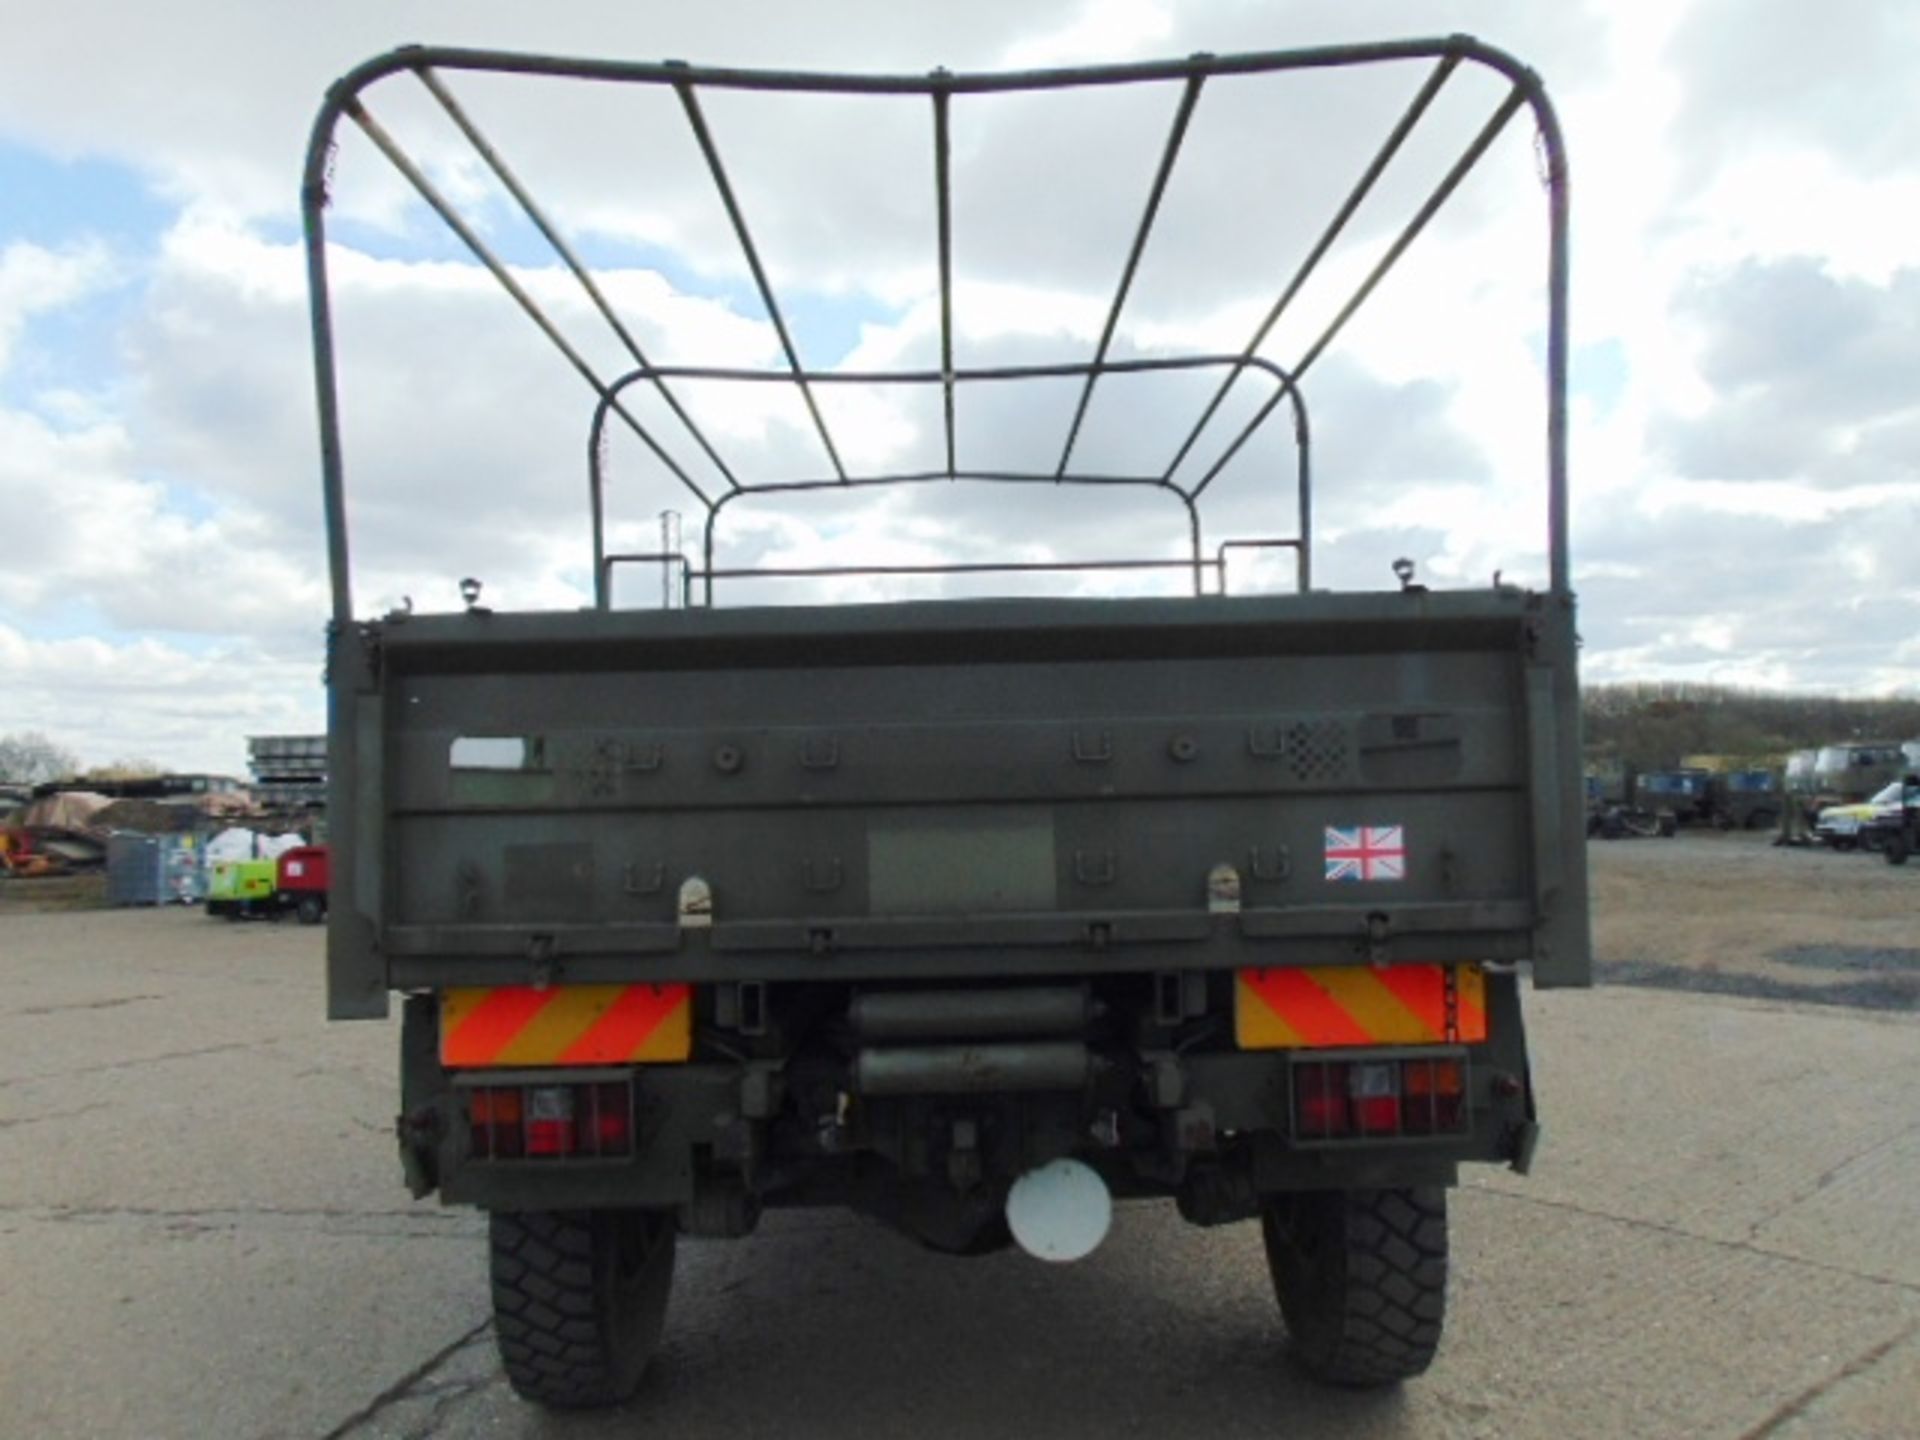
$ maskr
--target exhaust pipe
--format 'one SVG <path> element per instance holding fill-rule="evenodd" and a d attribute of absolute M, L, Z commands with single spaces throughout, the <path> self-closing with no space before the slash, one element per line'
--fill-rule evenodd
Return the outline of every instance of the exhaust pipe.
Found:
<path fill-rule="evenodd" d="M 1086 1046 L 1077 1041 L 911 1046 L 860 1050 L 855 1059 L 855 1084 L 860 1093 L 870 1096 L 941 1095 L 1074 1090 L 1084 1087 L 1092 1076 L 1093 1056 Z"/>

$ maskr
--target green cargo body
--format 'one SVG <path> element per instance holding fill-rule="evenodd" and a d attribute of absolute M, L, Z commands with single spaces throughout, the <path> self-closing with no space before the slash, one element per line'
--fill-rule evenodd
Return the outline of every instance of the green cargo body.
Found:
<path fill-rule="evenodd" d="M 353 723 L 335 736 L 337 771 L 355 777 L 332 822 L 353 843 L 352 902 L 330 934 L 330 992 L 336 1017 L 384 1014 L 390 988 L 544 981 L 856 979 L 1424 960 L 1529 960 L 1541 985 L 1586 984 L 1590 976 L 1569 609 L 1542 597 L 1508 591 L 1119 601 L 1041 601 L 767 610 L 408 617 L 366 634 L 383 667 L 346 696 Z M 1404 881 L 1343 886 L 1324 878 L 1327 828 L 1404 826 L 1408 853 Z M 712 928 L 683 928 L 675 911 L 682 884 L 695 877 L 712 888 Z M 1245 897 L 1237 915 L 1209 911 L 1208 874 L 1222 864 L 1240 873 Z"/>

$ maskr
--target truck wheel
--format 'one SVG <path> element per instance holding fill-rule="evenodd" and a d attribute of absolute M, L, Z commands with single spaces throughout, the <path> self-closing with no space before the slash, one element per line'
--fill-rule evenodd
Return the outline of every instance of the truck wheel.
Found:
<path fill-rule="evenodd" d="M 1437 1187 L 1304 1193 L 1269 1198 L 1263 1214 L 1263 1234 L 1273 1282 L 1297 1362 L 1315 1379 L 1345 1387 L 1385 1386 L 1424 1373 L 1433 1359 L 1443 1328 L 1447 1261 L 1445 1190 Z"/>
<path fill-rule="evenodd" d="M 299 922 L 306 925 L 318 924 L 325 918 L 325 905 L 317 895 L 305 895 L 298 901 L 296 912 Z"/>
<path fill-rule="evenodd" d="M 522 1398 L 559 1409 L 616 1405 L 632 1396 L 661 1334 L 672 1277 L 675 1249 L 674 1220 L 667 1211 L 605 1210 L 490 1214 L 490 1261 L 494 1324 L 502 1364 L 513 1388 Z"/>
<path fill-rule="evenodd" d="M 1889 865 L 1897 866 L 1904 865 L 1910 853 L 1910 845 L 1907 835 L 1902 831 L 1895 831 L 1888 836 L 1883 845 L 1884 858 Z"/>

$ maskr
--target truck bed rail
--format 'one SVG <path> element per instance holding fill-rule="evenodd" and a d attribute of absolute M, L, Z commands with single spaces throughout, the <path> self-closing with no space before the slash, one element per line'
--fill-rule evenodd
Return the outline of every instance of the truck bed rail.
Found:
<path fill-rule="evenodd" d="M 1569 582 L 1566 527 L 1567 193 L 1564 151 L 1557 120 L 1537 76 L 1510 56 L 1468 36 L 1009 73 L 900 75 L 822 74 L 524 55 L 447 47 L 405 47 L 362 64 L 333 86 L 312 130 L 303 190 L 334 619 L 350 625 L 353 609 L 325 224 L 336 129 L 345 118 L 366 136 L 527 316 L 596 397 L 588 462 L 595 603 L 609 606 L 602 441 L 611 422 L 623 427 L 704 513 L 700 585 L 687 593 L 711 604 L 714 580 L 739 573 L 716 568 L 714 531 L 727 506 L 745 494 L 796 493 L 928 480 L 1151 487 L 1175 497 L 1187 511 L 1194 588 L 1206 588 L 1201 498 L 1282 404 L 1292 413 L 1297 451 L 1295 547 L 1300 588 L 1312 584 L 1312 535 L 1306 411 L 1301 382 L 1523 108 L 1534 117 L 1548 202 L 1546 346 L 1548 589 L 1564 594 Z M 561 77 L 670 91 L 677 98 L 786 361 L 774 369 L 659 364 L 648 355 L 562 229 L 454 94 L 448 77 L 464 75 Z M 936 208 L 940 362 L 937 368 L 859 373 L 810 366 L 804 362 L 701 103 L 703 93 L 730 92 L 882 96 L 925 103 Z M 952 121 L 959 104 L 973 97 L 1126 86 L 1167 87 L 1175 93 L 1173 114 L 1092 355 L 1042 365 L 967 368 L 955 363 Z M 1422 62 L 1429 66 L 1402 112 L 1240 350 L 1226 354 L 1116 357 L 1112 343 L 1205 87 L 1245 77 Z M 403 74 L 419 83 L 546 242 L 633 364 L 623 375 L 604 374 L 368 106 L 383 83 Z M 1261 350 L 1452 79 L 1465 66 L 1493 73 L 1508 86 L 1486 119 L 1349 294 L 1290 364 L 1278 365 Z M 1126 474 L 1089 473 L 1074 463 L 1082 428 L 1098 382 L 1119 374 L 1167 373 L 1203 367 L 1220 371 L 1219 382 L 1168 462 Z M 791 387 L 802 401 L 820 446 L 821 473 L 756 482 L 745 480 L 683 403 L 675 383 L 694 380 Z M 844 384 L 940 387 L 944 464 L 931 472 L 856 474 L 849 469 L 816 396 L 818 388 Z M 1074 414 L 1057 454 L 1021 470 L 980 470 L 959 462 L 955 394 L 968 386 L 1046 376 L 1080 381 Z M 1268 395 L 1197 479 L 1177 478 L 1234 388 L 1251 372 L 1269 383 Z M 636 385 L 646 385 L 672 417 L 670 431 L 645 424 L 623 396 Z"/>

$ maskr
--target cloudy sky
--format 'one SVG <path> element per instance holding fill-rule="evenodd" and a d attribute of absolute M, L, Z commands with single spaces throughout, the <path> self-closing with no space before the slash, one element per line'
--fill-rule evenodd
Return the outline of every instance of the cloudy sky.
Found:
<path fill-rule="evenodd" d="M 328 607 L 297 188 L 307 129 L 327 83 L 366 56 L 411 41 L 748 66 L 913 72 L 1043 66 L 1466 31 L 1513 51 L 1543 73 L 1567 131 L 1573 183 L 1573 551 L 1589 680 L 1680 678 L 1863 694 L 1920 692 L 1920 281 L 1912 239 L 1920 202 L 1920 10 L 1896 0 L 1695 0 L 1695 4 L 1089 3 L 618 5 L 37 6 L 8 0 L 0 89 L 0 732 L 42 729 L 94 764 L 137 754 L 175 767 L 240 772 L 246 734 L 319 729 L 321 633 Z M 584 443 L 591 394 L 358 134 L 342 134 L 330 215 L 358 611 L 452 607 L 467 574 L 504 607 L 576 607 L 589 597 Z M 1543 577 L 1541 352 L 1544 209 L 1528 127 L 1518 122 L 1311 376 L 1319 584 L 1380 588 L 1400 554 L 1444 586 Z M 706 108 L 805 362 L 820 369 L 929 364 L 938 353 L 926 103 L 718 96 Z M 1085 358 L 1094 344 L 1179 93 L 1164 85 L 1119 95 L 955 102 L 957 357 L 965 365 Z M 448 83 L 595 266 L 635 337 L 658 361 L 775 367 L 782 354 L 671 96 L 453 75 Z M 1238 348 L 1426 73 L 1400 65 L 1338 83 L 1324 76 L 1210 85 L 1113 344 L 1121 356 Z M 722 563 L 776 565 L 1177 555 L 1185 521 L 1163 495 L 938 486 L 729 508 L 718 534 Z M 619 347 L 418 84 L 402 76 L 369 92 L 369 106 L 459 203 L 596 367 L 621 369 Z M 1291 362 L 1496 102 L 1499 86 L 1462 74 L 1265 352 Z M 828 463 L 795 397 L 769 389 L 687 385 L 682 397 L 742 481 L 820 476 Z M 1095 396 L 1075 463 L 1108 474 L 1159 470 L 1208 393 L 1192 380 L 1108 382 Z M 966 389 L 959 409 L 962 465 L 1046 469 L 1056 461 L 1077 391 L 1063 385 Z M 822 402 L 850 473 L 938 465 L 938 397 L 845 387 Z M 1208 540 L 1293 533 L 1289 435 L 1270 426 L 1208 492 Z M 629 435 L 608 446 L 614 548 L 653 548 L 661 509 L 700 509 Z M 723 481 L 654 400 L 634 406 L 703 489 Z M 722 591 L 722 602 L 824 597 L 769 586 Z M 1200 474 L 1233 429 L 1210 430 L 1181 476 Z M 1243 418 L 1265 395 L 1249 384 L 1226 407 Z M 1235 583 L 1278 583 L 1253 561 Z"/>

